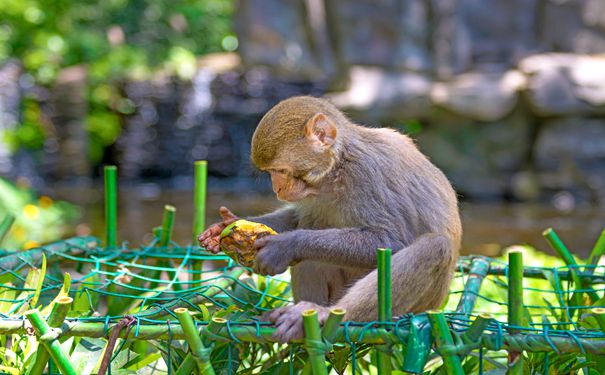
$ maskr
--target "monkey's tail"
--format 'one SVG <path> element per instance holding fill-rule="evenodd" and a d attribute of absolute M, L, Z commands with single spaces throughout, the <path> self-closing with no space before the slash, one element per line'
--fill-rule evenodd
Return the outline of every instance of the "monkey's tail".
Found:
<path fill-rule="evenodd" d="M 453 274 L 458 250 L 446 236 L 430 233 L 420 237 L 407 247 L 395 252 L 392 257 L 391 264 L 392 288 L 392 306 L 394 315 L 399 315 L 411 312 L 416 313 L 439 307 L 446 297 Z M 345 320 L 368 321 L 377 319 L 378 310 L 377 303 L 377 271 L 375 270 L 357 281 L 335 305 L 347 310 Z"/>

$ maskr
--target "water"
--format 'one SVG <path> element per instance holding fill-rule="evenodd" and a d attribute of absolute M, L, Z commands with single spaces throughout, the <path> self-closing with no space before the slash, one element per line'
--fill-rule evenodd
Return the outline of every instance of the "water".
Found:
<path fill-rule="evenodd" d="M 587 256 L 602 229 L 605 228 L 605 212 L 602 207 L 590 206 L 576 206 L 573 210 L 562 211 L 545 204 L 461 203 L 461 211 L 464 232 L 462 253 L 466 254 L 477 253 L 491 256 L 496 255 L 507 246 L 517 244 L 528 244 L 552 253 L 541 235 L 542 231 L 552 226 L 572 251 L 581 256 Z M 151 241 L 151 229 L 161 223 L 163 205 L 168 204 L 175 206 L 177 210 L 173 239 L 182 245 L 190 242 L 193 236 L 191 232 L 193 211 L 193 197 L 191 191 L 173 190 L 164 190 L 154 184 L 144 184 L 121 189 L 119 197 L 119 211 L 118 224 L 120 241 L 128 241 L 132 246 Z M 272 195 L 262 193 L 236 194 L 209 193 L 207 205 L 207 225 L 219 220 L 218 207 L 225 205 L 241 216 L 249 216 L 269 212 L 281 205 Z M 83 206 L 83 215 L 78 226 L 74 230 L 74 234 L 92 234 L 103 238 L 103 199 L 101 190 L 69 187 L 57 189 L 52 193 L 55 198 L 71 201 Z"/>

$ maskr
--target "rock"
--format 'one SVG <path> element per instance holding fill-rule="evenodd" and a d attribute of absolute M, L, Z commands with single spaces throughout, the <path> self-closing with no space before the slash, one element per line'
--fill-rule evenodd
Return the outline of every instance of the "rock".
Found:
<path fill-rule="evenodd" d="M 239 52 L 245 65 L 250 66 L 263 65 L 271 68 L 272 72 L 282 74 L 289 77 L 304 78 L 323 77 L 321 61 L 313 52 L 312 40 L 308 39 L 309 34 L 304 1 L 252 0 L 239 2 L 235 18 L 235 24 L 239 42 Z"/>
<path fill-rule="evenodd" d="M 54 84 L 51 88 L 48 102 L 49 106 L 46 115 L 50 117 L 55 129 L 54 136 L 58 147 L 46 148 L 43 167 L 45 174 L 57 179 L 78 178 L 84 180 L 91 176 L 91 166 L 88 156 L 88 133 L 86 125 L 86 119 L 89 113 L 89 104 L 87 100 L 87 87 L 88 69 L 81 65 L 67 68 L 60 71 Z"/>
<path fill-rule="evenodd" d="M 454 75 L 461 73 L 470 69 L 472 61 L 472 50 L 471 41 L 468 29 L 463 17 L 464 11 L 459 0 L 431 0 L 431 7 L 432 17 L 430 23 L 432 27 L 432 32 L 431 45 L 433 53 L 435 72 L 436 76 L 440 79 L 445 78 L 449 78 Z"/>
<path fill-rule="evenodd" d="M 602 197 L 602 193 L 605 189 L 605 131 L 605 119 L 574 117 L 576 118 L 555 119 L 546 121 L 542 126 L 535 145 L 535 166 L 539 175 L 543 188 L 550 191 L 569 190 L 581 198 L 593 200 Z"/>
<path fill-rule="evenodd" d="M 334 0 L 326 2 L 328 12 L 327 16 L 338 37 L 341 57 L 346 65 L 376 65 L 391 69 L 407 69 L 417 71 L 427 71 L 432 65 L 429 47 L 430 33 L 429 5 L 427 1 L 413 0 L 403 2 L 396 0 L 380 0 L 378 5 L 374 0 Z"/>
<path fill-rule="evenodd" d="M 520 62 L 519 69 L 528 76 L 528 100 L 537 113 L 541 115 L 580 115 L 601 114 L 605 113 L 605 56 L 601 55 L 588 56 L 569 54 L 544 54 L 528 57 Z"/>
<path fill-rule="evenodd" d="M 496 121 L 501 119 L 511 112 L 518 102 L 518 91 L 524 88 L 526 84 L 526 78 L 519 72 L 514 70 L 503 73 L 492 74 L 488 73 L 468 73 L 456 76 L 452 81 L 434 84 L 431 93 L 431 98 L 434 104 L 466 117 L 482 121 Z"/>
<path fill-rule="evenodd" d="M 387 72 L 379 68 L 357 66 L 350 69 L 350 87 L 345 92 L 328 95 L 329 99 L 337 106 L 348 111 L 363 112 L 363 116 L 370 118 L 385 118 L 406 119 L 428 116 L 431 108 L 430 98 L 431 82 L 424 74 L 413 73 Z"/>
<path fill-rule="evenodd" d="M 535 24 L 538 11 L 539 0 L 458 0 L 463 11 L 461 16 L 468 32 L 471 44 L 472 62 L 475 67 L 487 64 L 499 64 L 506 69 L 515 64 L 517 60 L 525 56 L 531 51 L 536 49 L 537 41 L 537 36 Z"/>
<path fill-rule="evenodd" d="M 444 171 L 462 197 L 473 199 L 501 199 L 510 193 L 511 181 L 515 173 L 523 167 L 531 146 L 530 134 L 531 130 L 527 112 L 517 110 L 498 122 L 481 123 L 444 113 L 434 116 L 417 137 L 419 148 L 439 167 Z"/>

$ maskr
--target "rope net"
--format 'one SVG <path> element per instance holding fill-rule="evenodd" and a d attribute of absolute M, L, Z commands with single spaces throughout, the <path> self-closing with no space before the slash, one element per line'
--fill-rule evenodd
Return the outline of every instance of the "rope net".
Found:
<path fill-rule="evenodd" d="M 0 335 L 5 351 L 24 352 L 23 345 L 15 350 L 15 342 L 37 343 L 49 348 L 52 342 L 62 342 L 63 351 L 73 359 L 80 346 L 95 345 L 112 353 L 108 373 L 129 369 L 137 373 L 293 373 L 303 372 L 366 373 L 373 367 L 397 369 L 413 372 L 481 373 L 491 370 L 506 369 L 520 373 L 547 373 L 551 368 L 600 373 L 605 351 L 605 303 L 604 298 L 605 268 L 596 264 L 522 268 L 521 297 L 512 295 L 512 263 L 485 257 L 461 257 L 448 299 L 442 311 L 397 317 L 389 322 L 346 322 L 336 325 L 331 333 L 325 326 L 319 337 L 285 345 L 272 342 L 272 324 L 260 321 L 259 314 L 291 302 L 289 279 L 257 276 L 223 255 L 213 255 L 196 246 L 159 245 L 159 235 L 150 245 L 133 248 L 124 245 L 107 249 L 95 237 L 77 237 L 21 252 L 3 252 L 0 258 Z M 43 334 L 32 319 L 32 310 L 45 318 L 55 335 Z M 22 363 L 13 363 L 17 368 L 31 366 L 40 355 L 33 343 Z M 62 361 L 48 350 L 52 358 L 44 373 L 70 373 L 56 363 Z M 182 311 L 192 318 L 194 335 L 203 340 L 195 343 Z M 90 357 L 86 357 L 86 369 L 75 373 L 96 373 L 98 367 L 90 367 Z M 65 312 L 58 322 L 55 312 L 60 304 L 66 304 Z M 160 351 L 154 356 L 148 344 Z M 96 360 L 100 363 L 102 350 L 98 350 Z M 151 366 L 158 372 L 145 372 Z"/>

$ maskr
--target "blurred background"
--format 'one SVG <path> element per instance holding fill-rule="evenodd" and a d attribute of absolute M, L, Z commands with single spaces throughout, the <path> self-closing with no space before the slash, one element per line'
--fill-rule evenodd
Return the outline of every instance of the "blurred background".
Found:
<path fill-rule="evenodd" d="M 497 254 L 504 245 L 526 242 L 542 248 L 541 230 L 553 225 L 577 254 L 587 254 L 605 223 L 605 1 L 601 0 L 196 0 L 110 0 L 104 1 L 36 0 L 3 0 L 0 6 L 0 176 L 0 214 L 13 211 L 18 219 L 2 247 L 31 247 L 66 235 L 103 233 L 102 165 L 117 164 L 120 178 L 119 238 L 137 245 L 151 239 L 150 229 L 160 223 L 162 206 L 167 202 L 178 207 L 175 239 L 184 244 L 191 240 L 193 160 L 209 161 L 208 223 L 217 220 L 216 209 L 223 203 L 241 215 L 256 214 L 278 207 L 267 178 L 255 172 L 249 161 L 249 140 L 261 116 L 281 99 L 302 94 L 328 97 L 357 122 L 370 126 L 391 126 L 414 137 L 422 151 L 446 172 L 461 197 L 465 232 L 464 251 Z"/>

